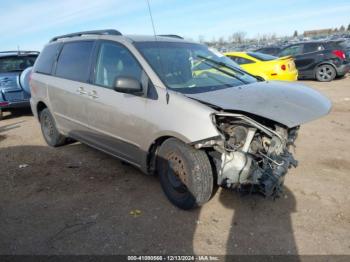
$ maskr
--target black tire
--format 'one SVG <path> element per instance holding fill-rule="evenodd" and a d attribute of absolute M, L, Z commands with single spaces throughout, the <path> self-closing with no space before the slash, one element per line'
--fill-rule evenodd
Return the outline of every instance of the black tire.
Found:
<path fill-rule="evenodd" d="M 333 80 L 336 76 L 336 72 L 335 68 L 331 65 L 327 64 L 323 64 L 323 65 L 318 66 L 316 70 L 315 75 L 317 80 L 323 82 L 328 82 Z"/>
<path fill-rule="evenodd" d="M 168 199 L 176 206 L 182 209 L 187 210 L 200 206 L 207 202 L 211 197 L 213 190 L 213 174 L 209 159 L 205 152 L 197 150 L 174 138 L 170 138 L 162 143 L 162 144 L 157 155 L 157 172 L 159 176 L 161 185 L 164 192 Z"/>
<path fill-rule="evenodd" d="M 49 146 L 56 147 L 63 145 L 66 143 L 66 137 L 59 133 L 59 131 L 57 130 L 55 122 L 48 108 L 44 108 L 40 113 L 40 123 L 43 136 L 46 142 Z"/>

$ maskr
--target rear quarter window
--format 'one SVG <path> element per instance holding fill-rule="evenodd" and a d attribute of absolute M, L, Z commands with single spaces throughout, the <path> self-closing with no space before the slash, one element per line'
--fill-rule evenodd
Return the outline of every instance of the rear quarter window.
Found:
<path fill-rule="evenodd" d="M 46 46 L 40 54 L 37 60 L 36 61 L 34 68 L 34 72 L 46 74 L 51 74 L 54 62 L 55 62 L 60 46 L 59 42 L 54 44 L 51 44 Z"/>
<path fill-rule="evenodd" d="M 79 42 L 73 42 L 64 44 L 64 45 L 58 59 L 56 70 L 56 76 L 64 78 L 81 82 L 86 82 L 89 77 L 90 59 L 92 52 L 94 41 L 81 41 Z"/>
<path fill-rule="evenodd" d="M 294 56 L 302 54 L 302 49 L 303 45 L 294 45 L 292 46 L 286 47 L 286 48 L 282 50 L 279 54 L 279 57 L 288 56 Z"/>
<path fill-rule="evenodd" d="M 307 53 L 316 52 L 324 50 L 324 48 L 322 44 L 320 43 L 307 43 L 309 44 L 304 44 L 304 48 L 303 53 Z"/>

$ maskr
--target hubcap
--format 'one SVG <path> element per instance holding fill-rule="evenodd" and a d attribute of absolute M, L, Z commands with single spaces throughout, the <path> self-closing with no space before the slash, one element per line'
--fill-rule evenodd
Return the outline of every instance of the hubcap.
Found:
<path fill-rule="evenodd" d="M 317 72 L 319 77 L 324 80 L 328 80 L 332 79 L 333 75 L 333 71 L 331 67 L 329 66 L 323 66 L 319 68 L 318 72 Z"/>

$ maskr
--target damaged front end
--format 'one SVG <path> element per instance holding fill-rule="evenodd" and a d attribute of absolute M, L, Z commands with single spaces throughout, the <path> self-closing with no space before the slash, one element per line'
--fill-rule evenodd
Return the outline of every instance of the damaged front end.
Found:
<path fill-rule="evenodd" d="M 212 157 L 217 173 L 217 181 L 218 185 L 230 188 L 249 188 L 255 191 L 257 190 L 266 196 L 277 197 L 281 191 L 285 176 L 289 168 L 297 166 L 297 162 L 290 151 L 294 144 L 299 127 L 288 128 L 269 120 L 264 119 L 259 122 L 245 115 L 233 113 L 217 113 L 213 115 L 213 121 L 221 135 L 220 139 L 212 140 L 196 144 L 195 148 L 210 148 L 209 153 Z"/>

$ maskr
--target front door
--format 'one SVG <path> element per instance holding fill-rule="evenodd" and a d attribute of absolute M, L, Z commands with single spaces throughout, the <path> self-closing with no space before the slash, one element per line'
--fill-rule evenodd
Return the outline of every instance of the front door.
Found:
<path fill-rule="evenodd" d="M 145 83 L 146 76 L 138 62 L 126 47 L 118 43 L 106 41 L 101 41 L 98 50 L 92 83 L 88 89 L 88 95 L 91 100 L 87 104 L 87 110 L 91 132 L 90 141 L 99 148 L 115 155 L 125 160 L 133 163 L 139 165 L 144 153 L 140 151 L 140 143 L 143 132 L 147 132 L 149 125 L 146 119 L 147 109 L 147 105 L 150 101 L 145 96 L 116 92 L 113 88 L 117 77 L 130 77 Z"/>

